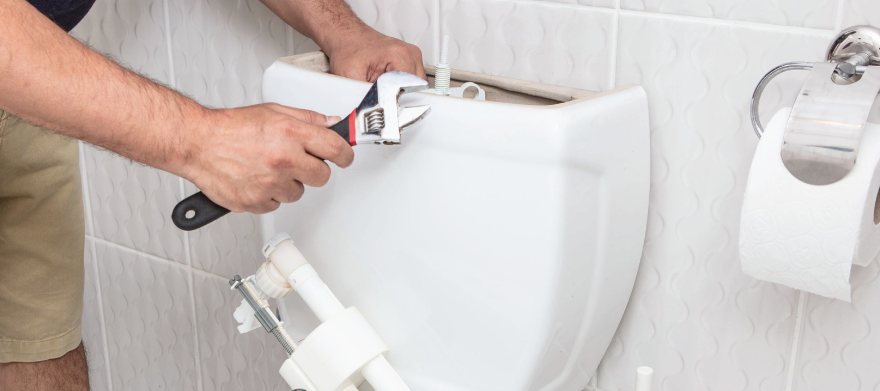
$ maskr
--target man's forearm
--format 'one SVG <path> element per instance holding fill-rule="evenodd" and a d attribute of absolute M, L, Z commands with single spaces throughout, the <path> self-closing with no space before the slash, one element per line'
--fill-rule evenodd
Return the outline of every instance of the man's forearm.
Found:
<path fill-rule="evenodd" d="M 192 100 L 142 77 L 118 65 L 90 49 L 59 29 L 24 0 L 2 0 L 0 6 L 0 62 L 0 108 L 52 130 L 114 151 L 132 159 L 181 175 L 189 151 L 183 150 L 183 139 L 190 136 L 184 129 L 194 129 L 186 122 L 206 121 L 210 111 Z"/>
<path fill-rule="evenodd" d="M 328 53 L 345 44 L 344 40 L 348 37 L 359 35 L 374 31 L 360 20 L 343 0 L 260 0 L 277 15 L 296 30 L 315 41 L 324 51 Z"/>

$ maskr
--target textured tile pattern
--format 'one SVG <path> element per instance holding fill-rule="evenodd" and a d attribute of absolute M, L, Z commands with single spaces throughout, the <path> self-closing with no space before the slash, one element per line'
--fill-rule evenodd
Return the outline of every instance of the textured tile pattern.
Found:
<path fill-rule="evenodd" d="M 432 16 L 433 5 L 436 0 L 349 0 L 348 2 L 357 15 L 366 23 L 384 34 L 418 46 L 422 51 L 424 62 L 431 63 L 435 62 L 433 48 L 435 40 L 433 31 L 435 22 Z"/>
<path fill-rule="evenodd" d="M 613 17 L 612 13 L 585 9 L 573 9 L 552 5 L 498 1 L 452 0 L 441 0 L 442 33 L 450 35 L 449 60 L 452 68 L 591 90 L 603 90 L 609 88 L 610 53 Z"/>
<path fill-rule="evenodd" d="M 846 3 L 843 12 L 843 19 L 842 28 L 859 25 L 865 25 L 880 26 L 880 2 L 872 0 L 842 0 Z"/>
<path fill-rule="evenodd" d="M 238 333 L 231 310 L 236 308 L 241 302 L 241 296 L 235 291 L 231 291 L 227 281 L 217 277 L 197 273 L 194 277 L 194 285 L 196 301 L 196 316 L 199 327 L 199 350 L 202 374 L 210 374 L 204 377 L 204 391 L 225 390 L 266 390 L 273 389 L 274 384 L 270 384 L 271 379 L 267 376 L 266 371 L 277 371 L 286 357 L 274 354 L 273 350 L 284 350 L 271 335 L 259 329 L 243 335 Z"/>
<path fill-rule="evenodd" d="M 114 390 L 191 390 L 197 388 L 197 365 L 195 355 L 195 331 L 191 303 L 191 291 L 184 268 L 165 261 L 156 260 L 98 242 L 97 250 L 100 284 L 108 289 L 103 290 L 103 299 L 112 383 Z"/>
<path fill-rule="evenodd" d="M 287 41 L 288 27 L 282 21 L 257 0 L 168 0 L 176 86 L 181 90 L 201 103 L 214 107 L 236 107 L 260 102 L 262 73 L 276 59 L 287 54 Z"/>
<path fill-rule="evenodd" d="M 838 5 L 838 0 L 743 0 L 739 1 L 719 0 L 621 0 L 621 5 L 623 9 L 724 19 L 737 20 L 780 25 L 830 29 L 834 29 Z M 871 0 L 863 0 L 866 4 Z"/>
<path fill-rule="evenodd" d="M 654 367 L 657 390 L 778 390 L 784 388 L 797 295 L 796 291 L 752 280 L 740 272 L 737 252 L 739 213 L 752 154 L 757 140 L 748 123 L 748 100 L 756 83 L 766 70 L 785 61 L 818 58 L 827 41 L 788 34 L 630 16 L 621 17 L 617 84 L 640 83 L 648 92 L 652 131 L 652 182 L 649 223 L 644 254 L 636 286 L 620 328 L 599 369 L 599 388 L 607 391 L 634 388 L 633 369 L 643 364 Z M 785 79 L 767 92 L 764 111 L 769 113 L 796 96 L 798 80 Z M 779 87 L 787 92 L 785 102 L 780 102 Z"/>
<path fill-rule="evenodd" d="M 111 153 L 87 145 L 85 149 L 86 171 L 88 175 L 92 217 L 94 221 L 96 237 L 148 253 L 163 258 L 185 263 L 184 233 L 176 228 L 171 221 L 170 212 L 180 199 L 180 187 L 179 180 L 176 176 L 128 160 Z"/>
<path fill-rule="evenodd" d="M 259 218 L 253 215 L 244 213 L 231 213 L 205 227 L 191 232 L 189 236 L 193 267 L 202 270 L 230 279 L 235 274 L 246 275 L 254 272 L 265 260 L 260 249 L 263 243 Z M 195 186 L 187 182 L 186 189 L 188 195 L 198 191 Z"/>
<path fill-rule="evenodd" d="M 96 0 L 95 4 L 84 20 L 72 31 L 72 35 L 85 42 L 100 52 L 110 55 L 115 60 L 132 69 L 145 74 L 163 83 L 169 83 L 168 55 L 165 39 L 165 24 L 163 8 L 163 0 Z"/>
<path fill-rule="evenodd" d="M 880 390 L 880 374 L 876 369 L 879 362 L 877 352 L 880 347 L 880 335 L 876 332 L 880 326 L 880 266 L 876 261 L 865 267 L 853 267 L 851 281 L 853 287 L 851 304 L 810 294 L 804 312 L 801 342 L 795 374 L 795 390 L 800 391 L 823 390 Z"/>

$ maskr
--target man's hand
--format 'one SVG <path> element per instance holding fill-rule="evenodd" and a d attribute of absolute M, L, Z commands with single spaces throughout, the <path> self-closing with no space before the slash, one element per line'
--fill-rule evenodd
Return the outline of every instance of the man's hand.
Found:
<path fill-rule="evenodd" d="M 331 73 L 359 80 L 375 82 L 381 74 L 390 71 L 403 71 L 426 79 L 421 50 L 416 46 L 387 36 L 370 29 L 357 36 L 352 36 L 345 40 L 339 41 L 339 47 L 328 47 L 324 49 L 330 60 L 330 69 Z"/>
<path fill-rule="evenodd" d="M 192 135 L 187 144 L 198 146 L 191 154 L 186 177 L 199 187 L 211 200 L 235 212 L 267 213 L 278 208 L 281 203 L 296 202 L 303 194 L 305 185 L 319 188 L 328 182 L 331 172 L 326 160 L 344 168 L 352 163 L 354 156 L 352 148 L 337 134 L 326 127 L 340 121 L 340 117 L 329 117 L 313 112 L 270 103 L 234 109 L 214 110 L 205 130 Z"/>
<path fill-rule="evenodd" d="M 287 23 L 316 42 L 330 59 L 332 73 L 364 81 L 373 82 L 383 73 L 394 70 L 410 73 L 426 79 L 421 52 L 418 47 L 384 35 L 366 25 L 357 17 L 343 0 L 260 0 Z"/>

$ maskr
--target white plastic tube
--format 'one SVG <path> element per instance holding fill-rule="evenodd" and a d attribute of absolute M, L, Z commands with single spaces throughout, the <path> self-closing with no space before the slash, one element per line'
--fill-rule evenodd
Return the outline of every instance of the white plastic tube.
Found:
<path fill-rule="evenodd" d="M 652 385 L 653 370 L 651 367 L 643 366 L 636 369 L 636 384 L 635 391 L 651 391 Z"/>
<path fill-rule="evenodd" d="M 277 244 L 272 254 L 267 254 L 269 260 L 282 274 L 287 276 L 290 285 L 301 297 L 322 323 L 345 310 L 342 304 L 321 279 L 313 268 L 296 248 L 290 239 Z M 410 391 L 404 382 L 390 365 L 384 356 L 380 355 L 368 362 L 360 372 L 376 391 Z"/>
<path fill-rule="evenodd" d="M 442 40 L 440 56 L 440 61 L 435 70 L 435 86 L 434 90 L 437 95 L 449 95 L 451 79 L 451 71 L 448 62 L 448 45 L 449 37 L 448 35 L 444 35 Z"/>
<path fill-rule="evenodd" d="M 310 264 L 305 264 L 289 275 L 289 281 L 294 290 L 300 295 L 308 306 L 317 316 L 322 323 L 326 321 L 346 309 L 341 303 L 324 283 Z"/>
<path fill-rule="evenodd" d="M 380 391 L 392 390 L 397 391 L 409 391 L 408 387 L 386 360 L 385 357 L 380 355 L 362 368 L 361 373 L 375 390 Z"/>

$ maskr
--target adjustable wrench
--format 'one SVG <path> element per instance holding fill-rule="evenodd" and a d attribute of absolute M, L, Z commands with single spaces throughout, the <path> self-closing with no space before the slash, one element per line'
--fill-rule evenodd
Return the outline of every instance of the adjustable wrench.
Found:
<path fill-rule="evenodd" d="M 397 71 L 391 71 L 380 76 L 372 86 L 359 106 L 347 117 L 330 128 L 352 145 L 365 144 L 395 145 L 401 143 L 401 133 L 408 127 L 422 120 L 430 111 L 430 105 L 407 107 L 400 107 L 398 100 L 401 94 L 425 90 L 429 86 L 426 81 L 414 75 Z M 201 191 L 179 202 L 172 211 L 172 221 L 180 229 L 189 231 L 203 227 L 228 213 L 229 210 L 213 202 Z"/>

